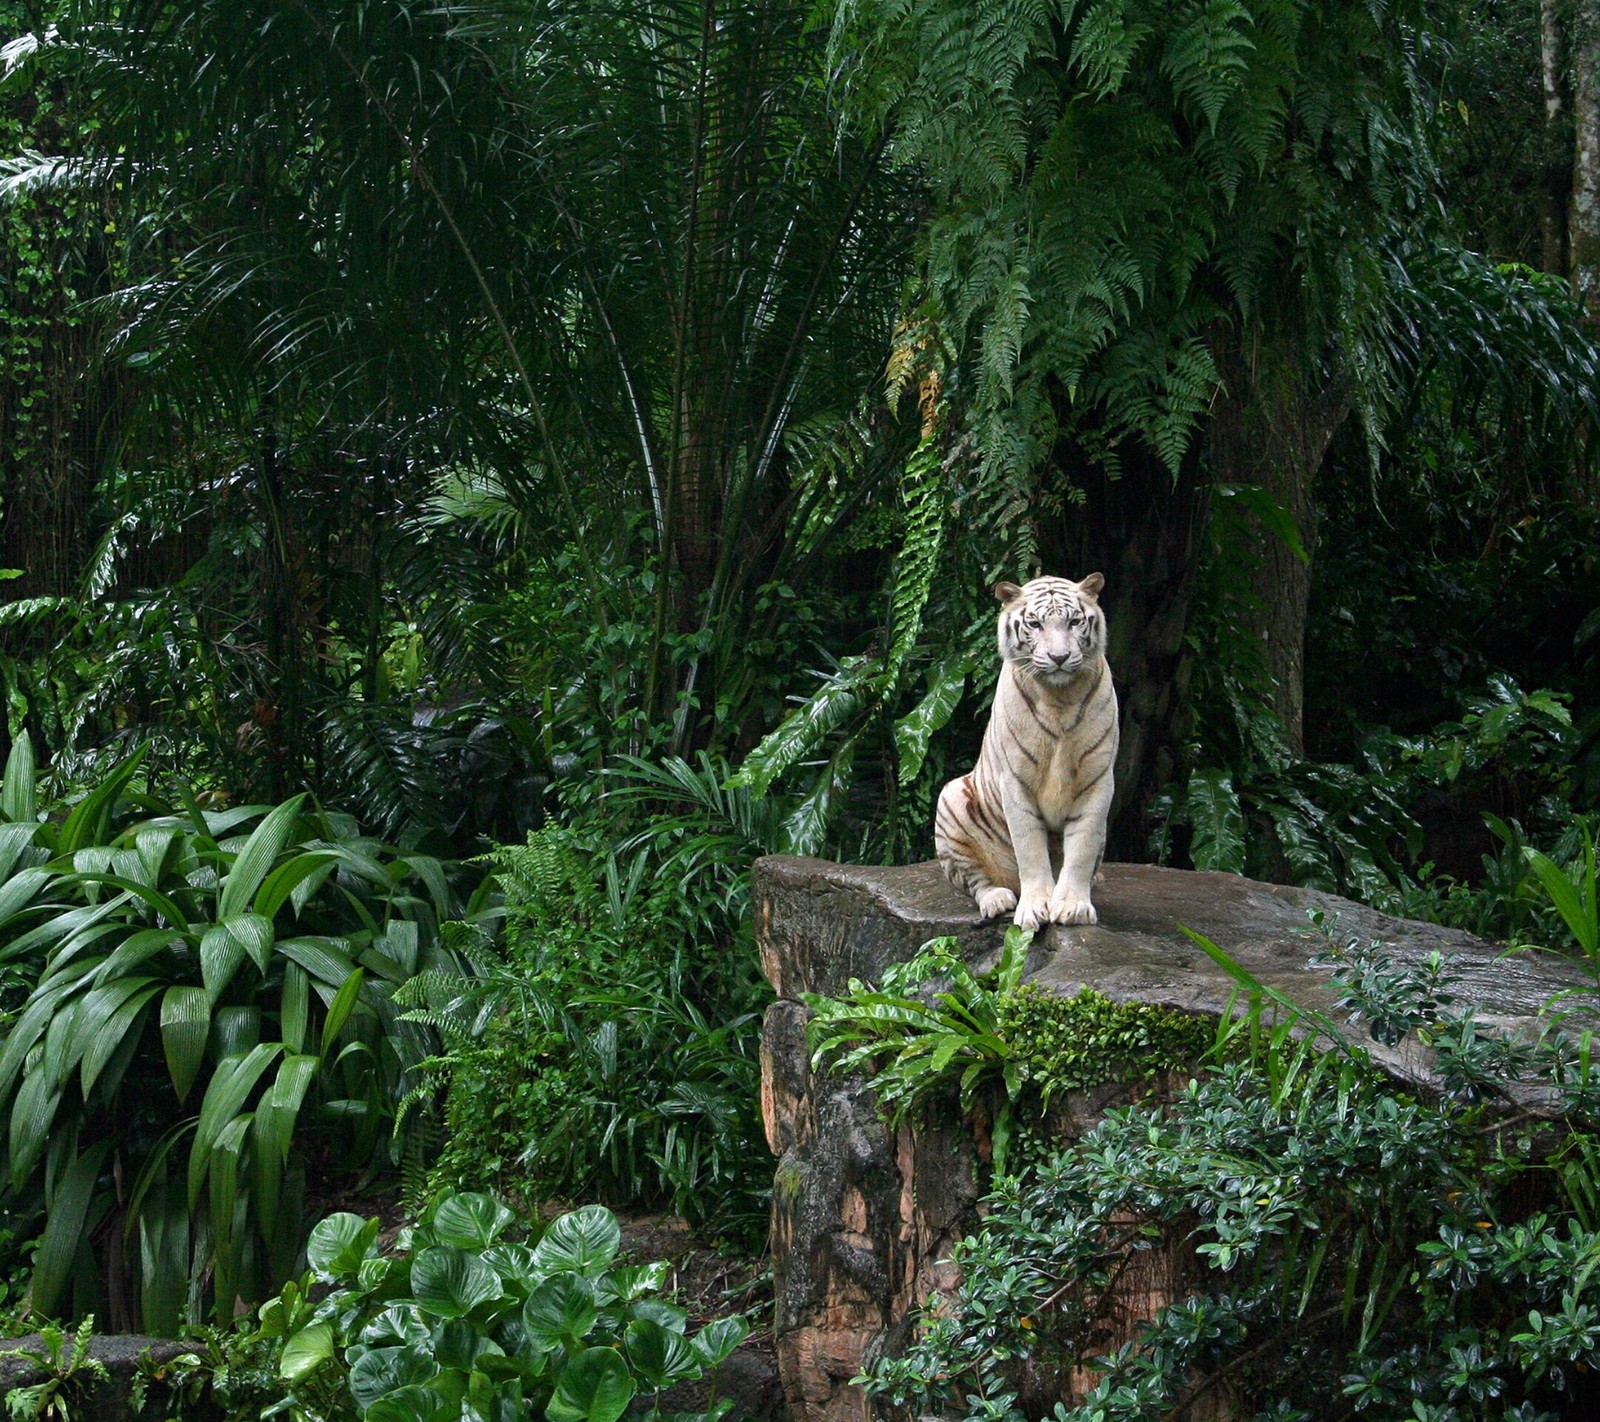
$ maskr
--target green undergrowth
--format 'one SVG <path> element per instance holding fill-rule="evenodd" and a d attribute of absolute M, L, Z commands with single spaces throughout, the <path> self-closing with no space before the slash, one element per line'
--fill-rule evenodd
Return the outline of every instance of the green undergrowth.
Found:
<path fill-rule="evenodd" d="M 1400 965 L 1384 944 L 1341 941 L 1323 924 L 1345 1024 L 1297 1010 L 1205 940 L 1197 943 L 1240 980 L 1243 1011 L 1223 1029 L 1219 1065 L 1197 1073 L 1182 1089 L 1110 1110 L 1082 1139 L 1056 1143 L 1026 1170 L 996 1180 L 978 1229 L 952 1251 L 964 1274 L 958 1292 L 916 1320 L 904 1351 L 875 1361 L 859 1379 L 878 1408 L 978 1422 L 1151 1422 L 1213 1409 L 1256 1421 L 1548 1422 L 1595 1415 L 1600 1402 L 1600 1080 L 1593 1069 L 1593 1035 L 1555 1020 L 1539 1038 L 1503 1038 L 1475 1017 L 1449 960 Z M 1419 1094 L 1377 1069 L 1367 1038 L 1391 1045 L 1410 1038 L 1431 1051 L 1437 1089 Z M 1109 1329 L 1141 1268 L 1153 1271 L 1152 1315 L 1120 1336 Z M 1535 1082 L 1544 1093 L 1536 1124 L 1521 1104 Z"/>
<path fill-rule="evenodd" d="M 1135 1082 L 1151 1078 L 1175 1066 L 1196 1061 L 1214 1044 L 1214 1026 L 1208 1019 L 1177 1009 L 1141 1002 L 1117 1002 L 1087 986 L 1069 998 L 1036 985 L 1026 984 L 998 999 L 1000 1028 L 1022 1070 L 1023 1079 L 1037 1084 L 1047 1102 L 1057 1092 L 1088 1089 L 1112 1082 Z"/>
<path fill-rule="evenodd" d="M 672 857 L 679 844 L 645 836 L 625 851 L 577 826 L 550 826 L 493 856 L 506 899 L 506 937 L 461 944 L 475 974 L 422 976 L 400 995 L 409 1017 L 436 1030 L 445 1050 L 426 1064 L 412 1104 L 444 1127 L 445 1141 L 421 1189 L 470 1188 L 501 1193 L 529 1211 L 545 1200 L 595 1200 L 616 1207 L 672 1210 L 720 1244 L 756 1247 L 765 1229 L 770 1172 L 759 1120 L 758 996 L 742 893 L 747 860 Z"/>
<path fill-rule="evenodd" d="M 1115 1082 L 1138 1083 L 1198 1060 L 1214 1043 L 1216 1031 L 1207 1019 L 1145 1002 L 1119 1003 L 1088 987 L 1069 997 L 1022 982 L 1031 932 L 1009 929 L 999 961 L 991 971 L 979 974 L 963 961 L 955 938 L 932 939 L 909 961 L 886 968 L 881 989 L 852 978 L 843 998 L 807 994 L 813 1067 L 870 1074 L 884 1115 L 896 1123 L 955 1089 L 962 1111 L 989 1115 L 995 1175 L 1006 1171 L 1015 1124 L 1043 1116 L 1055 1094 Z M 1030 1158 L 1040 1134 L 1029 1127 L 1020 1138 Z"/>

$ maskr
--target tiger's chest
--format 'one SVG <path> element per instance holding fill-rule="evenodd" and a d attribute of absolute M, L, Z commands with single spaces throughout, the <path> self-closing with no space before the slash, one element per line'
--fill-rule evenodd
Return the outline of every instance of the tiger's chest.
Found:
<path fill-rule="evenodd" d="M 1042 756 L 1035 778 L 1034 797 L 1039 813 L 1049 828 L 1058 829 L 1070 814 L 1080 793 L 1083 776 L 1082 745 L 1076 738 L 1062 737 L 1055 743 L 1048 756 Z"/>
<path fill-rule="evenodd" d="M 997 706 L 997 714 L 1004 718 L 1004 762 L 1048 828 L 1058 831 L 1081 807 L 1079 801 L 1105 776 L 1107 755 L 1115 755 L 1115 702 L 1108 681 L 1097 678 L 1086 696 L 1054 698 L 1035 687 L 1026 692 L 1014 684 L 1002 688 L 1003 705 Z"/>

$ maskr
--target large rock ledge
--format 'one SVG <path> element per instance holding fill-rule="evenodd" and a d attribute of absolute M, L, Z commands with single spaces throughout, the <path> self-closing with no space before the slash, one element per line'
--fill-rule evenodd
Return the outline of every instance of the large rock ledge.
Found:
<path fill-rule="evenodd" d="M 775 1178 L 773 1242 L 778 1354 L 785 1395 L 796 1422 L 855 1422 L 868 1416 L 865 1399 L 848 1381 L 917 1304 L 957 1283 L 950 1249 L 976 1222 L 978 1142 L 956 1121 L 890 1130 L 878 1118 L 870 1085 L 859 1078 L 813 1077 L 807 1056 L 803 993 L 841 994 L 852 976 L 877 982 L 885 966 L 909 957 L 932 936 L 954 936 L 970 962 L 981 962 L 999 952 L 1004 922 L 984 923 L 933 863 L 877 869 L 775 855 L 755 865 L 755 927 L 765 973 L 779 999 L 767 1011 L 763 1043 L 763 1107 L 769 1146 L 780 1159 Z M 1118 1001 L 1138 1000 L 1218 1016 L 1228 1009 L 1235 982 L 1181 932 L 1179 924 L 1209 938 L 1258 979 L 1302 1006 L 1337 1017 L 1327 971 L 1308 964 L 1327 944 L 1308 923 L 1311 909 L 1337 916 L 1338 936 L 1381 941 L 1397 963 L 1419 962 L 1436 949 L 1456 959 L 1460 998 L 1499 1031 L 1535 1030 L 1542 1007 L 1554 992 L 1590 981 L 1575 965 L 1552 956 L 1503 957 L 1501 947 L 1460 932 L 1392 917 L 1334 896 L 1213 873 L 1195 873 L 1138 865 L 1107 865 L 1095 893 L 1099 925 L 1049 929 L 1030 953 L 1027 980 L 1068 995 L 1087 985 Z M 1385 1069 L 1422 1088 L 1432 1083 L 1429 1061 L 1412 1043 L 1386 1048 L 1365 1042 Z M 1087 1125 L 1117 1092 L 1112 1088 L 1073 1103 L 1072 1114 Z M 1135 1285 L 1127 1300 L 1130 1320 L 1150 1303 Z M 1159 1297 L 1160 1279 L 1150 1279 L 1146 1293 Z"/>

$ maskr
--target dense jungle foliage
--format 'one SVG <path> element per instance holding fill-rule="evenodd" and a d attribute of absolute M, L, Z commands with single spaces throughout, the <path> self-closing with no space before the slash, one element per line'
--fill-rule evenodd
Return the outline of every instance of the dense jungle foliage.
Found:
<path fill-rule="evenodd" d="M 1512 941 L 1596 954 L 1592 847 L 1600 815 L 1600 11 L 1591 0 L 1182 0 L 842 0 L 813 7 L 762 0 L 0 0 L 0 1109 L 0 1308 L 171 1334 L 278 1300 L 249 1349 L 274 1351 L 300 1416 L 476 1416 L 491 1377 L 558 1422 L 608 1422 L 738 1340 L 688 1332 L 651 1275 L 618 1277 L 606 1208 L 676 1211 L 721 1247 L 759 1251 L 769 1179 L 757 1099 L 761 985 L 747 912 L 750 861 L 775 850 L 888 863 L 928 858 L 937 789 L 974 760 L 996 675 L 990 586 L 1004 578 L 1102 571 L 1123 720 L 1111 855 L 1306 885 Z M 1013 994 L 997 1008 L 969 973 L 940 1032 L 987 1012 L 975 1081 L 1013 1086 L 1007 1062 L 1069 1063 L 1146 1030 L 1087 1000 L 1058 1015 Z M 1186 1140 L 1225 1129 L 1331 1131 L 1238 1060 L 1199 1082 L 1171 1128 Z M 1350 1366 L 1374 1379 L 1351 1407 L 1388 1407 L 1411 1335 L 1375 1335 L 1365 1322 Z M 1510 1180 L 1442 1106 L 1434 1172 Z M 1033 1154 L 1002 1208 L 1100 1187 Z M 1235 1338 L 1244 1314 L 1198 1318 L 1174 1369 Z M 1376 1120 L 1392 1107 L 1356 1065 L 1330 1066 Z M 542 1217 L 578 1203 L 572 1249 L 541 1244 Z M 413 1221 L 399 1264 L 360 1221 Z M 1438 1268 L 1497 1278 L 1516 1261 L 1453 1255 Z M 352 1290 L 349 1315 L 319 1313 L 311 1288 Z M 540 1374 L 556 1338 L 584 1371 Z M 913 1109 L 926 1040 L 903 1061 Z M 1273 1288 L 1325 1287 L 1280 1267 Z"/>

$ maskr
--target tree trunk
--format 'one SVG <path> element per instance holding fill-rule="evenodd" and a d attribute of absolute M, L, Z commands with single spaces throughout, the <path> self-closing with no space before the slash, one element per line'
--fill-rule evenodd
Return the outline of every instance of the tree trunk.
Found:
<path fill-rule="evenodd" d="M 1187 690 L 1190 668 L 1185 638 L 1209 503 L 1209 483 L 1202 477 L 1198 457 L 1187 458 L 1176 479 L 1154 455 L 1131 450 L 1115 479 L 1074 445 L 1060 449 L 1055 466 L 1041 475 L 1042 504 L 1062 507 L 1060 518 L 1039 521 L 1043 571 L 1080 579 L 1092 571 L 1104 572 L 1107 586 L 1101 599 L 1109 624 L 1108 656 L 1120 702 L 1121 736 L 1107 858 L 1119 860 L 1149 859 L 1147 810 L 1152 798 L 1178 775 L 1188 729 Z"/>
<path fill-rule="evenodd" d="M 1566 60 L 1567 42 L 1563 0 L 1540 0 L 1541 74 L 1545 116 L 1543 178 L 1540 200 L 1541 266 L 1545 272 L 1565 276 L 1569 270 L 1567 210 L 1571 195 L 1572 163 L 1571 134 L 1568 126 L 1570 98 Z"/>
<path fill-rule="evenodd" d="M 1572 288 L 1590 325 L 1600 325 L 1600 0 L 1575 0 L 1572 9 L 1572 81 L 1574 134 L 1572 192 L 1568 225 Z"/>
<path fill-rule="evenodd" d="M 1335 432 L 1351 409 L 1348 381 L 1318 382 L 1307 377 L 1296 357 L 1296 343 L 1280 336 L 1255 340 L 1248 351 L 1233 342 L 1220 343 L 1216 355 L 1223 384 L 1213 408 L 1207 443 L 1208 470 L 1216 484 L 1257 486 L 1291 518 L 1306 556 L 1302 558 L 1283 535 L 1252 518 L 1253 544 L 1246 553 L 1254 624 L 1239 630 L 1260 639 L 1273 683 L 1272 698 L 1286 747 L 1297 757 L 1304 755 L 1303 707 L 1306 622 L 1316 535 L 1316 512 L 1312 497 L 1315 478 Z"/>

